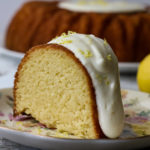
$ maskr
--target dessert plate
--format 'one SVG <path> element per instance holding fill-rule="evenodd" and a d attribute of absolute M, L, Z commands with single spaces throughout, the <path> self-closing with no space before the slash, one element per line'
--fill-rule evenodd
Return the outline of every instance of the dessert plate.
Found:
<path fill-rule="evenodd" d="M 150 146 L 150 106 L 150 94 L 134 91 L 126 90 L 122 90 L 122 97 L 125 113 L 125 125 L 122 135 L 117 139 L 100 139 L 96 140 L 84 139 L 77 139 L 77 137 L 69 135 L 65 132 L 65 137 L 62 138 L 62 133 L 58 135 L 57 131 L 48 129 L 43 125 L 28 116 L 24 115 L 17 117 L 13 117 L 13 102 L 12 89 L 1 89 L 0 92 L 0 135 L 7 139 L 21 144 L 44 149 L 63 149 L 67 150 L 71 149 L 73 150 L 77 149 L 79 150 L 83 149 L 90 150 L 97 150 L 101 149 L 105 150 L 112 149 L 128 150 L 138 148 L 138 149 Z"/>
<path fill-rule="evenodd" d="M 24 57 L 24 53 L 18 52 L 13 51 L 3 47 L 0 47 L 0 54 L 2 54 L 13 57 L 21 59 Z"/>

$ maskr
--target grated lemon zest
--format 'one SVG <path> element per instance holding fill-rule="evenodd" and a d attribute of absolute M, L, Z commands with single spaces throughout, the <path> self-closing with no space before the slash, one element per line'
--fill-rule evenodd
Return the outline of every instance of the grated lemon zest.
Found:
<path fill-rule="evenodd" d="M 108 43 L 106 39 L 104 37 L 104 44 L 105 46 L 109 44 Z"/>
<path fill-rule="evenodd" d="M 72 43 L 72 40 L 63 40 L 65 41 L 60 41 L 59 44 L 67 44 Z"/>
<path fill-rule="evenodd" d="M 68 31 L 68 35 L 73 34 L 77 33 L 73 31 Z"/>
<path fill-rule="evenodd" d="M 107 56 L 107 60 L 111 61 L 112 59 L 112 58 L 111 54 L 108 54 Z"/>
<path fill-rule="evenodd" d="M 92 57 L 93 56 L 91 52 L 88 50 L 84 51 L 80 49 L 77 50 L 86 58 Z"/>

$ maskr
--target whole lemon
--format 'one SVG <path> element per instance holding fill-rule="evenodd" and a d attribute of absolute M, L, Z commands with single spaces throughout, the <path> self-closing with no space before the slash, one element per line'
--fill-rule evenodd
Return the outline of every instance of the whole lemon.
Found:
<path fill-rule="evenodd" d="M 140 90 L 146 92 L 150 93 L 150 54 L 148 55 L 140 62 L 137 74 L 137 79 L 138 85 Z"/>

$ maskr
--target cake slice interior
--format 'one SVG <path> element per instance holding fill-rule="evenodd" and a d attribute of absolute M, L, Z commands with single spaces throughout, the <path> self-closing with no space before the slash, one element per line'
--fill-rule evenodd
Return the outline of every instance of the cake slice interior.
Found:
<path fill-rule="evenodd" d="M 26 55 L 19 66 L 18 71 L 16 74 L 15 81 L 14 95 L 15 99 L 14 110 L 14 114 L 17 115 L 24 113 L 30 115 L 41 123 L 45 125 L 49 128 L 56 129 L 57 132 L 66 133 L 77 136 L 83 138 L 94 139 L 103 137 L 98 121 L 98 115 L 96 105 L 96 99 L 94 90 L 91 79 L 87 71 L 84 67 L 71 51 L 64 47 L 56 44 L 47 44 L 45 45 L 37 46 L 28 51 Z"/>

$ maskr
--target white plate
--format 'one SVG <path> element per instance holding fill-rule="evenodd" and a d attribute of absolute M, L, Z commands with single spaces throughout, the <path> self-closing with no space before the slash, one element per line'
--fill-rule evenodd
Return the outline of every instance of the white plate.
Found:
<path fill-rule="evenodd" d="M 5 48 L 4 47 L 0 47 L 0 54 L 3 54 L 8 56 L 17 58 L 22 59 L 24 57 L 24 53 L 18 52 L 13 51 Z"/>
<path fill-rule="evenodd" d="M 44 149 L 53 149 L 57 150 L 60 149 L 71 150 L 69 149 L 76 150 L 76 149 L 80 150 L 84 149 L 89 150 L 101 150 L 99 149 L 106 150 L 130 150 L 138 148 L 139 149 L 150 146 L 150 107 L 150 95 L 146 93 L 143 93 L 135 91 L 123 90 L 122 93 L 122 97 L 124 106 L 125 114 L 125 125 L 124 130 L 121 136 L 117 139 L 100 139 L 96 140 L 82 139 L 74 139 L 77 137 L 70 136 L 66 134 L 66 138 L 56 138 L 56 136 L 62 137 L 62 135 L 57 133 L 55 130 L 51 130 L 46 128 L 40 124 L 36 121 L 24 115 L 18 118 L 14 118 L 12 115 L 13 109 L 12 111 L 13 104 L 12 89 L 1 89 L 0 92 L 0 135 L 8 139 L 21 144 Z M 69 136 L 72 139 L 68 139 Z"/>

